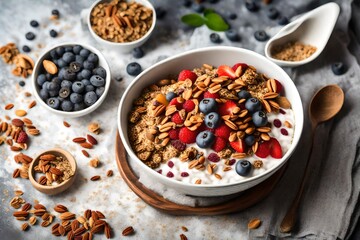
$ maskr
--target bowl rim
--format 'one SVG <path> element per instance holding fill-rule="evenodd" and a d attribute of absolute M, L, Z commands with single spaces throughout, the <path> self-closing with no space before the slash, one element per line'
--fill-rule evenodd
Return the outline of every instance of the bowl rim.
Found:
<path fill-rule="evenodd" d="M 96 48 L 84 43 L 76 42 L 63 42 L 58 44 L 53 45 L 45 49 L 38 58 L 33 69 L 31 81 L 33 91 L 36 99 L 40 104 L 40 105 L 44 107 L 48 110 L 58 115 L 69 117 L 78 117 L 83 116 L 90 113 L 99 107 L 105 99 L 110 87 L 111 81 L 111 74 L 109 65 L 102 53 Z M 36 79 L 39 74 L 39 69 L 43 60 L 49 55 L 51 50 L 55 49 L 58 47 L 70 46 L 74 46 L 79 45 L 87 49 L 96 54 L 99 58 L 99 63 L 100 61 L 104 63 L 104 65 L 98 65 L 105 69 L 107 74 L 105 81 L 105 89 L 103 94 L 97 100 L 94 104 L 86 108 L 79 111 L 74 111 L 68 112 L 51 108 L 45 102 L 39 95 L 39 88 L 37 84 Z"/>
<path fill-rule="evenodd" d="M 153 69 L 166 62 L 170 62 L 187 55 L 209 51 L 236 51 L 252 55 L 254 55 L 262 61 L 268 62 L 273 68 L 285 75 L 289 82 L 296 91 L 291 94 L 296 94 L 295 97 L 299 100 L 299 104 L 302 106 L 302 101 L 299 93 L 293 81 L 287 73 L 279 66 L 262 55 L 253 51 L 247 49 L 228 46 L 214 46 L 210 47 L 207 47 L 195 49 L 181 53 L 165 59 L 153 65 L 142 72 L 132 81 L 123 94 L 119 104 L 117 116 L 117 124 L 119 133 L 124 146 L 131 158 L 138 162 L 142 169 L 156 178 L 158 177 L 166 182 L 168 181 L 177 186 L 182 187 L 189 187 L 203 189 L 215 189 L 221 187 L 229 187 L 255 181 L 267 175 L 270 176 L 283 166 L 289 159 L 292 154 L 294 153 L 302 135 L 304 119 L 304 111 L 302 107 L 298 115 L 300 116 L 294 121 L 296 122 L 295 127 L 301 129 L 298 136 L 295 140 L 295 131 L 290 148 L 283 157 L 278 161 L 282 162 L 276 166 L 257 175 L 237 182 L 216 184 L 198 184 L 188 183 L 169 178 L 164 175 L 162 175 L 145 165 L 135 154 L 132 149 L 125 140 L 125 136 L 120 124 L 121 114 L 124 105 L 125 99 L 131 89 L 139 79 Z"/>
<path fill-rule="evenodd" d="M 30 165 L 28 175 L 29 173 L 29 179 L 33 186 L 44 190 L 55 190 L 60 188 L 67 184 L 71 185 L 73 185 L 68 183 L 74 178 L 75 178 L 78 170 L 76 160 L 72 154 L 66 150 L 65 150 L 61 148 L 52 148 L 50 149 L 41 151 L 33 160 Z M 57 185 L 53 185 L 49 186 L 40 184 L 36 181 L 34 171 L 34 166 L 35 162 L 38 162 L 41 155 L 51 152 L 55 152 L 62 155 L 66 156 L 72 167 L 74 172 L 74 175 L 70 178 Z"/>
<path fill-rule="evenodd" d="M 89 13 L 86 17 L 88 28 L 94 38 L 99 41 L 113 46 L 125 46 L 123 47 L 135 45 L 141 42 L 149 37 L 153 31 L 155 27 L 157 18 L 155 9 L 153 5 L 150 1 L 146 0 L 134 0 L 132 1 L 138 2 L 147 7 L 151 9 L 153 13 L 153 21 L 151 26 L 147 32 L 140 38 L 134 41 L 121 43 L 119 42 L 114 42 L 104 39 L 95 33 L 92 28 L 91 21 L 91 14 L 94 8 L 101 2 L 108 2 L 111 0 L 98 0 L 93 3 L 89 9 Z M 145 2 L 146 6 L 142 3 Z"/>

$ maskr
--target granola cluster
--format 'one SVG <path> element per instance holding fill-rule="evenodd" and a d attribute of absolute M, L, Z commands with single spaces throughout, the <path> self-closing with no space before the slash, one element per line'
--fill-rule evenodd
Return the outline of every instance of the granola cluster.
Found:
<path fill-rule="evenodd" d="M 12 74 L 18 77 L 22 77 L 25 78 L 32 74 L 32 73 L 34 66 L 34 61 L 28 56 L 23 54 L 19 54 L 19 51 L 17 47 L 14 43 L 8 43 L 7 45 L 0 47 L 0 54 L 2 57 L 4 62 L 8 64 L 15 64 L 15 68 L 12 70 Z"/>

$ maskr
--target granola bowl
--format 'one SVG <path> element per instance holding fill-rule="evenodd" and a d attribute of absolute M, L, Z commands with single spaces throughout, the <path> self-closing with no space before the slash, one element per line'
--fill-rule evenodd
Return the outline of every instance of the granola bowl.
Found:
<path fill-rule="evenodd" d="M 105 58 L 100 51 L 90 45 L 74 42 L 68 42 L 55 45 L 44 51 L 37 61 L 34 68 L 31 81 L 33 92 L 38 103 L 47 110 L 59 116 L 73 118 L 84 116 L 96 110 L 102 103 L 105 99 L 110 87 L 111 79 L 111 75 L 109 66 Z M 88 63 L 89 55 L 95 56 L 95 63 Z M 94 83 L 92 77 L 97 77 L 101 75 L 101 81 Z M 63 61 L 65 54 L 67 54 L 68 62 Z M 70 50 L 76 48 L 81 49 L 80 53 L 76 51 Z M 63 55 L 61 58 L 58 54 L 61 49 Z M 80 55 L 82 50 L 88 54 L 83 53 L 84 58 Z M 99 74 L 97 70 L 102 71 Z M 88 88 L 90 84 L 92 89 Z"/>
<path fill-rule="evenodd" d="M 117 1 L 103 0 L 99 0 L 94 2 L 90 8 L 82 11 L 82 18 L 88 27 L 91 35 L 97 42 L 108 49 L 121 53 L 125 53 L 144 44 L 150 37 L 155 27 L 156 21 L 156 13 L 154 7 L 149 1 L 145 0 L 128 1 L 126 0 Z"/>
<path fill-rule="evenodd" d="M 301 99 L 294 83 L 284 70 L 263 56 L 249 50 L 231 47 L 209 47 L 186 52 L 164 60 L 147 69 L 138 76 L 125 91 L 120 102 L 118 112 L 118 130 L 123 143 L 130 157 L 130 163 L 140 175 L 145 174 L 159 183 L 180 193 L 196 196 L 222 196 L 236 193 L 249 189 L 269 178 L 285 164 L 295 149 L 301 137 L 303 126 L 303 109 Z M 214 111 L 221 115 L 220 126 L 213 128 L 209 125 L 209 120 L 214 121 L 218 118 L 208 118 L 214 112 L 208 113 L 212 107 L 211 103 L 218 107 Z M 251 109 L 254 103 L 259 104 L 252 98 L 257 98 L 261 104 L 258 110 Z M 246 98 L 241 96 L 240 91 L 246 89 L 251 96 Z M 254 135 L 252 143 L 245 139 Z M 258 122 L 259 116 L 267 122 Z M 176 95 L 165 100 L 165 96 Z M 193 69 L 191 73 L 183 69 Z M 190 99 L 193 103 L 186 104 Z"/>

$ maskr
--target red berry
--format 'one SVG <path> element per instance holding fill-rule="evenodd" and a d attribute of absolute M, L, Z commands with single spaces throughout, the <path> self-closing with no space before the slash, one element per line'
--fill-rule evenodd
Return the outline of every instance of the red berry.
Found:
<path fill-rule="evenodd" d="M 226 124 L 222 123 L 219 127 L 216 128 L 214 132 L 215 136 L 225 138 L 223 139 L 228 139 L 230 135 L 231 131 L 231 127 L 230 129 Z"/>
<path fill-rule="evenodd" d="M 175 112 L 172 116 L 171 121 L 175 123 L 176 124 L 182 124 L 184 123 L 184 119 L 182 119 L 182 118 L 179 113 L 180 112 Z"/>
<path fill-rule="evenodd" d="M 263 141 L 265 142 L 260 143 L 256 152 L 255 155 L 262 158 L 265 158 L 270 155 L 270 142 L 268 141 Z"/>
<path fill-rule="evenodd" d="M 179 103 L 177 100 L 177 98 L 172 99 L 169 104 L 170 105 L 175 105 L 177 109 L 177 110 L 181 110 L 182 108 L 182 103 Z"/>
<path fill-rule="evenodd" d="M 170 171 L 165 175 L 170 178 L 174 177 L 174 174 Z"/>
<path fill-rule="evenodd" d="M 235 71 L 230 67 L 226 65 L 221 65 L 220 67 L 219 65 L 217 72 L 218 76 L 227 76 L 231 79 L 232 79 L 236 78 Z"/>
<path fill-rule="evenodd" d="M 207 158 L 208 158 L 209 161 L 214 162 L 219 162 L 220 161 L 220 157 L 215 153 L 210 153 Z"/>
<path fill-rule="evenodd" d="M 233 110 L 233 109 L 237 107 L 237 105 L 234 101 L 230 100 L 227 101 L 219 106 L 218 111 L 219 114 L 223 116 L 224 115 L 231 115 Z"/>
<path fill-rule="evenodd" d="M 247 68 L 249 66 L 245 63 L 236 63 L 232 68 L 235 72 L 239 66 L 241 66 L 243 71 L 245 71 Z"/>
<path fill-rule="evenodd" d="M 276 138 L 272 138 L 268 141 L 270 141 L 270 155 L 274 158 L 278 159 L 282 158 L 283 154 L 282 153 L 282 149 L 280 144 Z"/>
<path fill-rule="evenodd" d="M 274 119 L 273 124 L 275 127 L 280 128 L 282 124 L 280 120 L 278 119 Z"/>
<path fill-rule="evenodd" d="M 189 175 L 189 173 L 187 172 L 182 172 L 181 175 L 181 177 L 188 177 Z"/>
<path fill-rule="evenodd" d="M 170 142 L 172 146 L 176 149 L 181 152 L 185 150 L 186 148 L 186 144 L 181 142 L 180 140 L 171 140 L 171 142 Z"/>
<path fill-rule="evenodd" d="M 227 144 L 227 141 L 224 139 L 220 137 L 216 137 L 214 142 L 212 146 L 212 148 L 215 152 L 219 152 L 225 148 Z"/>
<path fill-rule="evenodd" d="M 204 98 L 214 98 L 212 99 L 220 98 L 220 95 L 217 93 L 213 93 L 213 94 L 208 91 L 207 90 L 204 94 Z"/>
<path fill-rule="evenodd" d="M 237 152 L 240 153 L 244 153 L 246 151 L 245 148 L 246 145 L 244 140 L 242 139 L 240 139 L 240 140 L 232 142 L 230 142 L 230 146 Z"/>
<path fill-rule="evenodd" d="M 190 111 L 194 110 L 195 106 L 195 103 L 191 100 L 186 100 L 183 105 L 184 106 L 182 106 L 185 111 L 188 112 L 192 112 Z"/>
<path fill-rule="evenodd" d="M 179 81 L 186 81 L 184 80 L 189 79 L 193 82 L 197 79 L 197 75 L 193 72 L 189 70 L 183 70 L 179 73 L 178 80 Z"/>
<path fill-rule="evenodd" d="M 277 80 L 275 78 L 276 88 L 276 93 L 281 94 L 283 89 L 283 87 L 281 83 Z"/>
<path fill-rule="evenodd" d="M 171 169 L 174 165 L 174 162 L 172 161 L 168 161 L 167 164 Z"/>
<path fill-rule="evenodd" d="M 25 131 L 21 131 L 18 136 L 18 138 L 16 142 L 19 143 L 26 143 L 28 139 L 28 136 L 26 132 Z"/>
<path fill-rule="evenodd" d="M 175 129 L 171 129 L 169 132 L 169 138 L 173 140 L 175 140 L 179 139 L 179 129 L 177 128 Z"/>
<path fill-rule="evenodd" d="M 195 143 L 197 134 L 197 131 L 192 131 L 190 130 L 186 127 L 182 127 L 179 132 L 179 140 L 183 143 L 189 144 L 194 143 Z"/>
<path fill-rule="evenodd" d="M 282 135 L 287 136 L 288 135 L 288 131 L 284 128 L 283 127 L 280 131 Z"/>

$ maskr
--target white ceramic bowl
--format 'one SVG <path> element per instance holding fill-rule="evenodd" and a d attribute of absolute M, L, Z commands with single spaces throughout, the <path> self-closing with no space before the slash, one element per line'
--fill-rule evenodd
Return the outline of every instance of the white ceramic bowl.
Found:
<path fill-rule="evenodd" d="M 111 75 L 109 66 L 101 52 L 95 48 L 91 46 L 82 43 L 74 42 L 65 42 L 67 43 L 62 43 L 51 47 L 44 51 L 42 55 L 38 59 L 35 65 L 33 72 L 31 81 L 33 92 L 38 103 L 46 109 L 51 112 L 64 117 L 69 117 L 71 118 L 83 116 L 90 113 L 99 107 L 105 99 L 109 89 L 111 81 Z M 50 107 L 40 98 L 39 93 L 40 89 L 36 81 L 37 77 L 39 74 L 40 70 L 44 71 L 42 63 L 44 59 L 50 59 L 50 51 L 59 47 L 73 46 L 75 45 L 79 45 L 89 50 L 97 55 L 99 59 L 99 66 L 102 66 L 106 71 L 105 90 L 101 97 L 91 106 L 79 111 L 66 112 L 64 111 L 54 109 Z"/>
<path fill-rule="evenodd" d="M 157 181 L 179 192 L 196 196 L 219 196 L 231 194 L 243 191 L 256 185 L 268 178 L 284 165 L 294 151 L 299 141 L 303 127 L 303 109 L 300 97 L 296 87 L 293 82 L 283 69 L 263 56 L 251 51 L 239 48 L 229 47 L 210 47 L 186 52 L 181 54 L 164 60 L 143 71 L 131 84 L 124 93 L 120 102 L 118 113 L 118 127 L 121 138 L 127 151 L 138 170 L 149 175 Z M 281 82 L 285 90 L 285 95 L 291 102 L 295 117 L 295 128 L 292 145 L 280 161 L 279 165 L 260 174 L 249 178 L 243 181 L 227 184 L 199 185 L 180 182 L 160 174 L 148 167 L 136 156 L 131 147 L 128 135 L 128 115 L 131 110 L 133 101 L 139 97 L 141 91 L 144 87 L 157 82 L 161 79 L 167 78 L 169 74 L 175 74 L 184 69 L 191 69 L 202 66 L 205 63 L 217 66 L 226 64 L 231 66 L 238 62 L 243 62 L 254 66 L 260 72 L 277 79 Z"/>
<path fill-rule="evenodd" d="M 155 27 L 156 23 L 156 12 L 153 6 L 149 1 L 145 0 L 135 0 L 135 2 L 139 3 L 152 10 L 153 14 L 153 18 L 152 25 L 146 34 L 139 39 L 135 41 L 122 43 L 118 43 L 105 40 L 96 34 L 93 30 L 91 26 L 91 13 L 95 6 L 102 2 L 110 2 L 110 0 L 99 0 L 94 2 L 90 8 L 91 9 L 86 9 L 81 13 L 84 23 L 85 21 L 91 34 L 94 39 L 103 46 L 112 51 L 116 51 L 119 53 L 126 53 L 137 47 L 138 47 L 144 44 L 148 39 L 152 33 Z"/>

